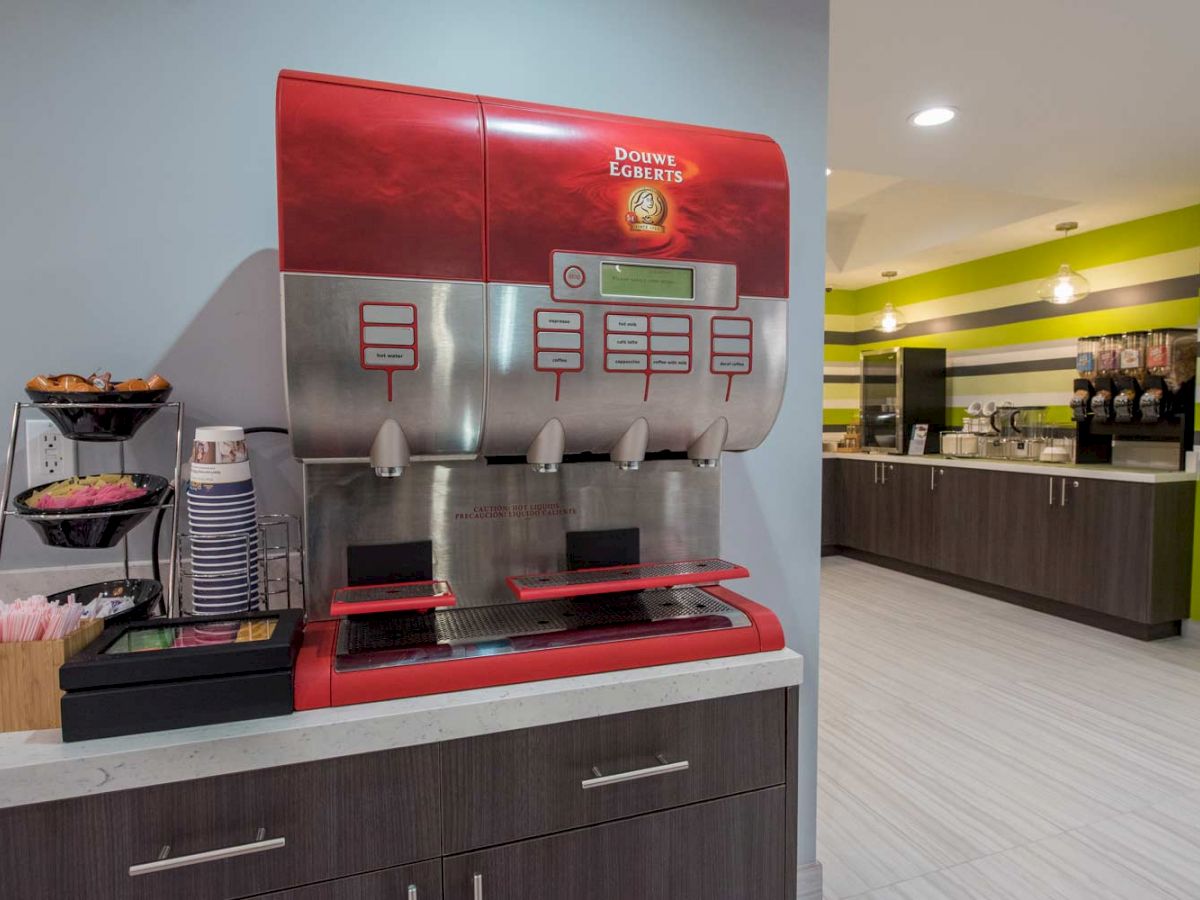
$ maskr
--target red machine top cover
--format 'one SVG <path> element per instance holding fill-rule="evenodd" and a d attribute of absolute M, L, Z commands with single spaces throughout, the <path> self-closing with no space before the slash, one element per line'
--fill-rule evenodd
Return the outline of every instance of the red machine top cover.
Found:
<path fill-rule="evenodd" d="M 285 271 L 517 283 L 549 284 L 552 252 L 558 250 L 736 263 L 740 296 L 786 297 L 788 293 L 788 188 L 786 166 L 778 145 L 764 136 L 319 75 L 283 71 L 278 82 L 277 145 L 281 269 Z"/>

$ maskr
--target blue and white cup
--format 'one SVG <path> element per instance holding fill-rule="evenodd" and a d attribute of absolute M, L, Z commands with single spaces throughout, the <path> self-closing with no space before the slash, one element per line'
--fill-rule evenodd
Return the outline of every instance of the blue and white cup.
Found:
<path fill-rule="evenodd" d="M 228 615 L 257 608 L 260 594 L 259 564 L 258 511 L 243 428 L 229 426 L 197 428 L 191 459 L 187 498 L 193 574 L 193 610 L 198 615 Z"/>

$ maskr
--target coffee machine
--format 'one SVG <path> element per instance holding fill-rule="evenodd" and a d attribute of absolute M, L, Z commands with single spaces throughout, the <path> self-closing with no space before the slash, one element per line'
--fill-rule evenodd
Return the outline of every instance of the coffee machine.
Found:
<path fill-rule="evenodd" d="M 293 453 L 303 464 L 308 625 L 296 669 L 296 708 L 318 707 L 782 648 L 783 634 L 773 613 L 721 584 L 750 573 L 719 555 L 722 455 L 751 450 L 767 438 L 780 408 L 786 378 L 789 226 L 787 173 L 780 147 L 764 136 L 285 70 L 278 83 L 277 133 L 281 276 L 287 395 Z"/>
<path fill-rule="evenodd" d="M 1077 431 L 1077 460 L 1081 462 L 1110 462 L 1114 464 L 1179 470 L 1183 467 L 1185 455 L 1193 446 L 1196 351 L 1196 330 L 1192 328 L 1169 328 L 1081 338 L 1077 342 L 1076 372 L 1070 406 Z"/>

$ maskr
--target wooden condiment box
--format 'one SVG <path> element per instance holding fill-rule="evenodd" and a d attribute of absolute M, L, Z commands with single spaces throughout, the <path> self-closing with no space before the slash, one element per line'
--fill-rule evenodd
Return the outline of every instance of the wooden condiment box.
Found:
<path fill-rule="evenodd" d="M 61 727 L 60 702 L 64 692 L 59 688 L 59 669 L 62 664 L 97 638 L 103 630 L 104 621 L 87 621 L 72 634 L 59 640 L 0 643 L 0 732 L 48 729 Z"/>

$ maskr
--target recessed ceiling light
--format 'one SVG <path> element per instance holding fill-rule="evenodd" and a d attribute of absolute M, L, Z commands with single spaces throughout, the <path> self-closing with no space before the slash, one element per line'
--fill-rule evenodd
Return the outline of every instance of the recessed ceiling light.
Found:
<path fill-rule="evenodd" d="M 937 106 L 921 110 L 913 114 L 909 120 L 912 124 L 918 127 L 931 127 L 941 125 L 949 122 L 957 116 L 957 110 L 952 107 Z"/>
<path fill-rule="evenodd" d="M 828 167 L 827 167 L 825 171 L 825 173 L 827 177 L 831 175 L 832 171 L 832 169 Z"/>

